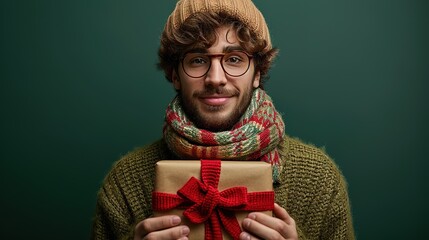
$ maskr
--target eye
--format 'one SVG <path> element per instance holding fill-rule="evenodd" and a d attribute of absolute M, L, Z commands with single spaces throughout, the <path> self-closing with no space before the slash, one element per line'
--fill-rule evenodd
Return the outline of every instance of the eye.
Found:
<path fill-rule="evenodd" d="M 201 57 L 196 57 L 196 58 L 191 59 L 190 63 L 193 64 L 204 64 L 208 62 L 203 58 Z"/>
<path fill-rule="evenodd" d="M 189 66 L 192 67 L 196 67 L 208 64 L 209 62 L 209 60 L 207 56 L 203 54 L 195 53 L 191 53 L 193 54 L 187 54 L 184 60 L 184 63 Z"/>
<path fill-rule="evenodd" d="M 226 55 L 224 56 L 225 60 L 224 60 L 226 64 L 231 65 L 240 65 L 247 62 L 248 61 L 246 56 L 244 53 L 240 52 L 233 52 Z"/>
<path fill-rule="evenodd" d="M 240 57 L 236 56 L 230 56 L 232 57 L 227 57 L 229 58 L 225 61 L 233 63 L 238 63 L 242 61 L 242 59 Z"/>

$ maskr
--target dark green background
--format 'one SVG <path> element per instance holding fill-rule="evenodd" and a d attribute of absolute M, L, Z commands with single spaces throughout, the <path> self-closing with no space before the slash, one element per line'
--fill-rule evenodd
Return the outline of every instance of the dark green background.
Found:
<path fill-rule="evenodd" d="M 1 102 L 0 201 L 1 208 L 0 239 L 88 239 L 97 190 L 103 178 L 115 160 L 125 153 L 160 137 L 165 106 L 174 95 L 172 88 L 155 67 L 160 34 L 166 19 L 175 5 L 175 0 L 142 1 L 57 1 L 53 0 L 1 2 L 1 74 L 0 97 Z M 348 181 L 356 232 L 359 239 L 412 239 L 427 235 L 428 192 L 426 172 L 428 167 L 427 145 L 429 59 L 428 54 L 428 1 L 394 0 L 362 0 L 358 1 L 330 0 L 321 1 L 295 0 L 259 1 L 254 1 L 265 15 L 270 28 L 274 45 L 280 48 L 280 53 L 266 87 L 280 112 L 284 114 L 288 134 L 325 148 L 342 170 Z"/>

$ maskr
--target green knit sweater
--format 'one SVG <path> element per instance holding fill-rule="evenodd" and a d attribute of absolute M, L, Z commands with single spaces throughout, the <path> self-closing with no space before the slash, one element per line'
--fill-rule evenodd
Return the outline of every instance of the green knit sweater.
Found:
<path fill-rule="evenodd" d="M 316 147 L 304 144 L 298 140 L 286 137 L 280 146 L 279 151 L 284 162 L 279 182 L 274 185 L 277 203 L 284 207 L 296 222 L 299 239 L 354 239 L 354 232 L 352 222 L 346 183 L 340 171 L 331 159 L 322 151 Z M 99 192 L 93 224 L 91 239 L 107 240 L 112 239 L 133 239 L 133 231 L 136 224 L 140 221 L 152 215 L 151 204 L 151 194 L 154 186 L 155 164 L 158 160 L 169 159 L 178 159 L 169 150 L 164 141 L 160 140 L 148 146 L 143 147 L 131 152 L 118 161 L 106 177 Z"/>

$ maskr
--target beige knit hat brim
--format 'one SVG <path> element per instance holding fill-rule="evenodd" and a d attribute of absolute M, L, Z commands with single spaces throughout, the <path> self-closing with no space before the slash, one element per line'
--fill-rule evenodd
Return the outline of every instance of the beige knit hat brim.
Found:
<path fill-rule="evenodd" d="M 166 24 L 166 28 L 177 30 L 186 19 L 193 14 L 199 12 L 212 12 L 216 13 L 223 12 L 227 13 L 241 21 L 260 38 L 266 41 L 267 45 L 266 49 L 271 49 L 272 46 L 268 27 L 262 14 L 256 7 L 251 0 L 179 0 L 174 10 L 169 17 Z"/>

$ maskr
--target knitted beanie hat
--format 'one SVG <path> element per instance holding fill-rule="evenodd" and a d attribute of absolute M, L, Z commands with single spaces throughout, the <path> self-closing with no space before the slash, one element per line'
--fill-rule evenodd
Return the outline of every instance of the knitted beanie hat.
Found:
<path fill-rule="evenodd" d="M 271 49 L 272 46 L 268 27 L 262 14 L 256 7 L 251 0 L 179 0 L 174 10 L 168 18 L 165 28 L 171 30 L 177 30 L 186 19 L 193 14 L 199 12 L 212 12 L 216 13 L 225 12 L 236 18 L 242 22 L 261 39 L 265 40 L 267 44 L 266 49 Z"/>

